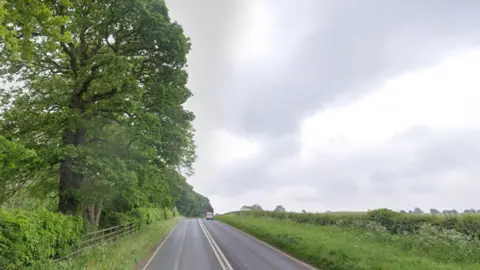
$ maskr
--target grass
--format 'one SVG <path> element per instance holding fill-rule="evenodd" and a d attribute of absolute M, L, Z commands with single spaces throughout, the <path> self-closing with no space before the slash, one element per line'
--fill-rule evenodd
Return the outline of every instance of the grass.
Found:
<path fill-rule="evenodd" d="M 455 240 L 456 234 L 452 237 L 446 237 L 447 240 L 434 238 L 428 230 L 421 230 L 423 234 L 415 235 L 395 235 L 384 231 L 380 231 L 333 226 L 322 226 L 307 224 L 300 224 L 294 221 L 246 216 L 226 215 L 218 217 L 218 219 L 252 235 L 322 270 L 346 270 L 383 269 L 414 270 L 430 269 L 435 270 L 452 269 L 480 269 L 480 252 L 477 246 L 472 246 L 468 243 L 460 241 L 454 243 L 450 240 Z"/>
<path fill-rule="evenodd" d="M 138 233 L 127 236 L 117 241 L 85 251 L 72 259 L 46 265 L 41 269 L 47 270 L 80 269 L 91 270 L 134 269 L 136 264 L 141 260 L 149 256 L 151 249 L 161 242 L 163 238 L 182 218 L 178 217 L 160 221 L 153 224 L 148 225 L 142 228 Z"/>

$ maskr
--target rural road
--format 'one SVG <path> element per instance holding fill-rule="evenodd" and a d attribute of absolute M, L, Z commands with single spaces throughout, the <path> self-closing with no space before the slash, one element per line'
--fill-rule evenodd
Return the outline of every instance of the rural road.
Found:
<path fill-rule="evenodd" d="M 143 270 L 308 270 L 314 269 L 288 256 L 221 222 L 213 220 L 209 221 L 202 219 L 185 219 L 175 227 L 163 243 L 157 250 Z"/>

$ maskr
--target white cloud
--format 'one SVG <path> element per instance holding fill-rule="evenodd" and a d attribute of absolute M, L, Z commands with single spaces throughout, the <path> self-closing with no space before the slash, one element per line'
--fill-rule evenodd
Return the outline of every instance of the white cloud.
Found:
<path fill-rule="evenodd" d="M 245 205 L 260 204 L 264 210 L 273 210 L 278 205 L 283 205 L 287 211 L 300 211 L 303 209 L 312 209 L 322 207 L 317 201 L 319 195 L 312 187 L 304 185 L 290 185 L 277 188 L 273 188 L 269 190 L 250 190 L 247 192 L 227 197 L 215 195 L 210 197 L 212 204 L 216 207 L 215 211 L 221 213 L 229 211 L 239 210 L 241 206 Z"/>
<path fill-rule="evenodd" d="M 408 132 L 436 131 L 441 132 L 472 130 L 480 130 L 480 90 L 480 79 L 474 72 L 480 70 L 480 50 L 470 50 L 456 53 L 441 61 L 438 65 L 388 79 L 360 99 L 336 104 L 303 120 L 298 132 L 302 147 L 300 152 L 266 164 L 264 177 L 270 181 L 271 188 L 252 190 L 228 197 L 217 195 L 212 197 L 212 201 L 220 212 L 238 209 L 243 204 L 259 203 L 267 209 L 272 209 L 278 204 L 295 211 L 306 209 L 310 211 L 341 210 L 363 210 L 381 207 L 388 207 L 396 209 L 411 209 L 416 206 L 427 208 L 456 208 L 461 209 L 473 206 L 473 191 L 480 190 L 475 180 L 476 171 L 464 167 L 446 167 L 440 171 L 415 172 L 421 164 L 423 147 L 429 146 L 424 139 L 439 143 L 428 133 L 420 141 L 411 139 Z M 258 158 L 259 148 L 246 139 L 224 139 L 227 144 L 240 146 L 238 158 L 227 157 L 225 152 L 226 160 L 241 160 L 245 162 Z M 224 138 L 236 138 L 231 133 Z M 468 191 L 471 196 L 461 196 Z M 220 183 L 225 179 L 217 179 Z"/>
<path fill-rule="evenodd" d="M 480 127 L 480 90 L 480 78 L 477 73 L 480 68 L 480 49 L 456 53 L 434 67 L 405 74 L 385 81 L 369 94 L 345 104 L 323 110 L 303 121 L 301 129 L 302 143 L 302 157 L 312 157 L 313 153 L 317 151 L 335 152 L 361 150 L 372 147 L 378 147 L 388 142 L 395 134 L 416 126 L 422 126 L 436 128 L 451 128 Z"/>
<path fill-rule="evenodd" d="M 246 13 L 238 23 L 238 28 L 237 30 L 239 43 L 236 50 L 234 53 L 236 60 L 254 59 L 263 56 L 269 52 L 269 41 L 268 36 L 271 31 L 272 25 L 272 14 L 265 5 L 260 2 L 256 1 L 250 4 Z"/>
<path fill-rule="evenodd" d="M 210 159 L 217 168 L 222 167 L 234 165 L 234 164 L 243 160 L 248 159 L 254 158 L 260 154 L 261 149 L 259 143 L 251 139 L 245 138 L 240 137 L 223 129 L 213 130 L 212 134 L 213 138 L 212 139 L 213 146 L 212 146 Z"/>
<path fill-rule="evenodd" d="M 193 41 L 193 49 L 189 59 L 189 85 L 195 94 L 191 108 L 198 116 L 195 124 L 199 159 L 195 165 L 196 175 L 189 180 L 198 192 L 210 197 L 216 210 L 220 212 L 237 209 L 244 204 L 259 203 L 270 210 L 279 203 L 290 209 L 315 211 L 334 210 L 361 210 L 377 207 L 389 207 L 400 209 L 418 207 L 457 208 L 473 207 L 478 193 L 476 162 L 480 159 L 479 95 L 479 51 L 467 47 L 480 44 L 478 12 L 480 5 L 474 2 L 455 4 L 445 1 L 432 8 L 428 3 L 408 3 L 400 0 L 379 3 L 370 1 L 355 2 L 354 8 L 339 1 L 302 1 L 298 3 L 286 0 L 246 1 L 214 1 L 207 5 L 202 1 L 174 1 L 177 17 Z"/>

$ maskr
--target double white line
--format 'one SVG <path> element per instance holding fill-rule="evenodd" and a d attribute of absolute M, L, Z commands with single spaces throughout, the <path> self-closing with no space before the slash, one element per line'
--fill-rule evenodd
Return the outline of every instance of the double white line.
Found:
<path fill-rule="evenodd" d="M 212 249 L 223 270 L 233 270 L 233 268 L 228 261 L 225 256 L 216 243 L 206 228 L 203 224 L 203 223 L 199 218 L 199 223 Z"/>

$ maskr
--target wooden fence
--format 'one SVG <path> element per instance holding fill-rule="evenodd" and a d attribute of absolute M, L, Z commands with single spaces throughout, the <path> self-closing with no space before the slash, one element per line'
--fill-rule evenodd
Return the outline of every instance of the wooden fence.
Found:
<path fill-rule="evenodd" d="M 129 224 L 119 225 L 108 228 L 87 233 L 81 237 L 80 242 L 76 245 L 71 253 L 67 255 L 57 259 L 55 261 L 63 260 L 76 255 L 84 251 L 93 247 L 99 246 L 116 240 L 124 236 L 129 235 L 137 231 L 139 227 L 139 223 L 127 223 Z"/>

